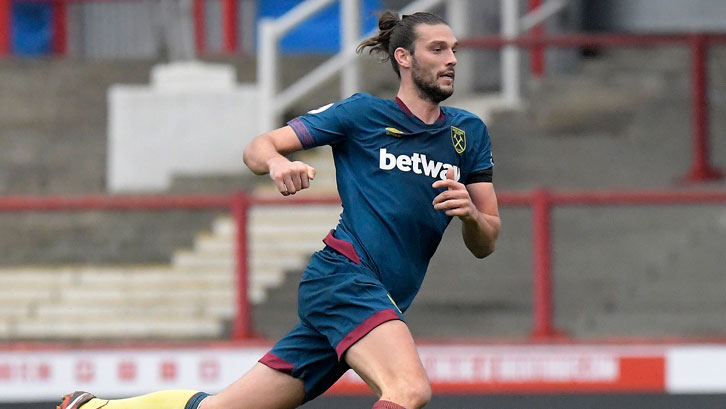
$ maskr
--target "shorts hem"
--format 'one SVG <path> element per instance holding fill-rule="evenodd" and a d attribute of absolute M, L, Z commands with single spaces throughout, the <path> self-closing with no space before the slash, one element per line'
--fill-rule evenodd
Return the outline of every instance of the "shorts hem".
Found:
<path fill-rule="evenodd" d="M 375 328 L 385 322 L 393 320 L 399 320 L 401 319 L 397 313 L 392 309 L 386 309 L 377 312 L 367 319 L 354 329 L 339 342 L 335 349 L 339 360 L 341 360 L 342 355 L 354 344 Z"/>
<path fill-rule="evenodd" d="M 294 365 L 271 353 L 272 352 L 267 352 L 263 357 L 257 361 L 273 369 L 286 374 L 292 376 L 292 372 L 294 368 Z"/>

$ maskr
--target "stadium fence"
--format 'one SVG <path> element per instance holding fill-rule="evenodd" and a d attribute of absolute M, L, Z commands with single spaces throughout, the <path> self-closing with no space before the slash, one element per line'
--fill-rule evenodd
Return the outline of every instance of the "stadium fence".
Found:
<path fill-rule="evenodd" d="M 337 196 L 307 198 L 257 197 L 243 193 L 227 195 L 168 195 L 122 196 L 103 195 L 87 196 L 12 196 L 0 197 L 0 212 L 21 212 L 36 211 L 59 212 L 108 211 L 163 211 L 188 209 L 228 209 L 234 217 L 236 228 L 236 278 L 237 306 L 231 334 L 232 339 L 241 340 L 253 337 L 254 331 L 248 294 L 248 256 L 249 240 L 247 231 L 249 210 L 255 206 L 278 205 L 294 205 L 298 206 L 328 204 L 340 204 Z M 552 278 L 552 213 L 555 208 L 565 206 L 670 205 L 699 204 L 726 204 L 726 191 L 720 190 L 604 191 L 551 191 L 544 188 L 525 192 L 498 192 L 498 203 L 504 207 L 529 207 L 532 213 L 533 317 L 531 336 L 536 339 L 546 339 L 556 337 L 562 334 L 554 325 Z"/>

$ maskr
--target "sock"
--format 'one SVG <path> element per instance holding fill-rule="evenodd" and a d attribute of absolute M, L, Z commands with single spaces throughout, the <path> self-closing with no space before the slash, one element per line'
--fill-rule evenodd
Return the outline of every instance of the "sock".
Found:
<path fill-rule="evenodd" d="M 209 396 L 209 394 L 202 392 L 198 392 L 190 398 L 186 405 L 184 409 L 198 409 L 199 404 L 207 397 Z"/>
<path fill-rule="evenodd" d="M 379 400 L 374 404 L 372 409 L 407 409 L 402 406 L 392 402 L 388 401 Z"/>
<path fill-rule="evenodd" d="M 95 398 L 80 407 L 80 409 L 196 409 L 201 401 L 208 395 L 197 391 L 185 390 L 170 390 L 164 391 L 156 392 L 145 395 L 125 399 L 111 400 L 101 399 Z"/>

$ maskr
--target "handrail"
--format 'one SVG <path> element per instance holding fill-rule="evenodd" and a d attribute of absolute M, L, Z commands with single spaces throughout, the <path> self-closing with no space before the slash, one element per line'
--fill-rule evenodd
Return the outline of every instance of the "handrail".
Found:
<path fill-rule="evenodd" d="M 312 15 L 320 11 L 325 7 L 338 0 L 308 0 L 295 7 L 282 16 L 278 18 L 273 26 L 276 35 L 283 35 L 303 22 Z"/>
<path fill-rule="evenodd" d="M 561 11 L 567 4 L 569 0 L 548 0 L 543 4 L 532 10 L 521 18 L 519 24 L 520 31 L 528 31 L 547 20 L 549 18 Z"/>
<path fill-rule="evenodd" d="M 257 64 L 257 70 L 261 101 L 260 107 L 261 119 L 259 125 L 258 132 L 263 132 L 275 128 L 279 119 L 279 115 L 288 107 L 291 102 L 286 102 L 276 95 L 278 91 L 278 40 L 292 29 L 336 0 L 307 0 L 292 9 L 282 16 L 275 20 L 269 19 L 262 19 L 259 23 L 259 56 Z M 305 78 L 311 83 L 305 93 L 318 85 L 323 81 L 319 80 L 312 82 L 309 74 Z M 332 75 L 325 72 L 323 80 Z M 341 24 L 341 31 L 348 28 Z M 346 0 L 353 1 L 358 5 L 358 0 Z M 344 44 L 340 47 L 345 49 Z M 297 84 L 303 82 L 298 80 Z"/>
<path fill-rule="evenodd" d="M 376 30 L 370 31 L 361 37 L 359 32 L 354 32 L 358 25 L 351 27 L 343 21 L 341 27 L 342 34 L 341 51 L 289 86 L 286 90 L 278 91 L 278 79 L 279 75 L 277 41 L 286 33 L 335 0 L 308 0 L 295 7 L 277 20 L 263 19 L 259 25 L 259 54 L 257 71 L 260 90 L 260 103 L 261 115 L 258 132 L 264 132 L 279 126 L 281 113 L 300 98 L 318 87 L 332 76 L 344 69 L 344 73 L 341 82 L 341 98 L 358 91 L 357 76 L 349 73 L 358 69 L 351 63 L 357 56 L 354 49 L 357 43 L 374 34 Z M 402 9 L 400 14 L 409 14 L 417 11 L 430 9 L 444 2 L 444 0 L 417 0 Z M 358 13 L 354 13 L 350 10 L 359 11 L 359 0 L 336 0 L 343 2 L 342 20 L 357 21 Z"/>
<path fill-rule="evenodd" d="M 355 49 L 356 44 L 375 34 L 375 29 L 360 37 L 357 24 L 359 11 L 359 0 L 340 0 L 344 6 L 341 15 L 341 51 L 308 73 L 284 90 L 278 90 L 279 67 L 277 45 L 278 40 L 292 29 L 335 0 L 310 0 L 300 4 L 276 20 L 264 19 L 259 23 L 259 55 L 257 71 L 260 90 L 260 99 L 261 117 L 258 132 L 265 132 L 280 125 L 280 115 L 295 102 L 318 87 L 334 75 L 342 71 L 341 86 L 341 99 L 358 91 L 358 79 Z M 521 30 L 525 31 L 541 23 L 559 11 L 566 5 L 568 0 L 550 0 L 520 18 L 516 0 L 501 0 L 502 16 L 502 36 L 516 37 Z M 507 106 L 517 106 L 521 97 L 519 81 L 519 51 L 514 48 L 502 47 L 502 102 Z M 400 14 L 409 14 L 419 11 L 424 11 L 445 3 L 447 7 L 447 13 L 457 17 L 466 16 L 466 0 L 416 0 L 400 10 Z"/>

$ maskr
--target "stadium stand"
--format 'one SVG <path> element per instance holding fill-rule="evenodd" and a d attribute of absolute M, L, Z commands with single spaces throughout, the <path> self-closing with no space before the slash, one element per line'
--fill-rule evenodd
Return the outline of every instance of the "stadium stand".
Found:
<path fill-rule="evenodd" d="M 155 213 L 114 220 L 114 215 L 2 215 L 2 258 L 2 338 L 76 337 L 62 319 L 87 312 L 80 298 L 93 305 L 93 315 L 107 321 L 111 312 L 127 316 L 130 323 L 122 334 L 143 337 L 224 337 L 233 302 L 228 283 L 231 259 L 231 221 L 219 212 L 181 212 L 163 222 Z M 687 50 L 655 47 L 644 52 L 637 50 L 607 51 L 567 75 L 549 76 L 531 88 L 528 108 L 522 112 L 499 112 L 488 118 L 494 141 L 497 189 L 510 191 L 546 186 L 557 189 L 669 188 L 687 171 L 690 127 Z M 722 299 L 717 290 L 724 261 L 723 244 L 726 231 L 723 209 L 716 206 L 691 207 L 583 208 L 563 208 L 555 211 L 555 281 L 557 324 L 571 334 L 584 337 L 646 335 L 711 335 L 723 332 Z M 105 89 L 110 83 L 144 81 L 150 63 L 117 64 L 21 61 L 2 61 L 0 79 L 21 90 L 22 105 L 3 92 L 2 124 L 0 191 L 5 194 L 103 192 Z M 456 221 L 448 231 L 408 319 L 415 335 L 425 337 L 524 336 L 531 330 L 532 287 L 529 210 L 516 208 L 503 208 L 504 229 L 497 253 L 483 262 L 471 258 L 459 241 Z M 329 227 L 335 224 L 338 210 L 266 208 L 253 211 L 252 223 L 272 223 L 252 237 L 254 266 L 271 270 L 258 280 L 271 285 L 252 289 L 256 330 L 271 339 L 284 333 L 294 319 L 296 275 Z M 723 48 L 714 47 L 710 60 L 713 135 L 722 135 L 726 129 L 724 107 L 726 60 Z M 177 192 L 252 189 L 259 195 L 274 194 L 270 185 L 254 189 L 246 177 L 198 179 L 182 175 L 171 190 Z M 159 300 L 159 290 L 170 297 L 158 313 L 165 317 L 193 312 L 196 320 L 161 328 L 157 322 L 142 328 L 142 315 L 150 316 L 143 297 Z M 327 152 L 303 152 L 319 171 L 315 194 L 334 192 L 332 169 Z M 268 234 L 293 220 L 315 221 L 310 233 L 288 243 Z M 218 290 L 189 302 L 189 287 Z M 725 157 L 723 138 L 713 138 L 713 157 Z M 330 89 L 306 103 L 316 107 L 334 96 Z M 94 299 L 71 292 L 86 287 L 94 289 Z M 202 263 L 218 272 L 200 275 Z M 299 105 L 289 115 L 299 114 L 311 107 Z M 240 68 L 240 77 L 251 77 L 249 68 Z M 155 237 L 150 231 L 166 231 L 164 238 Z M 124 264 L 135 264 L 134 269 L 118 271 Z M 94 337 L 113 336 L 113 332 L 99 332 Z M 51 78 L 44 87 L 37 86 L 42 78 Z M 136 294 L 138 304 L 130 303 L 131 294 Z M 180 273 L 193 267 L 195 274 Z"/>
<path fill-rule="evenodd" d="M 446 232 L 419 295 L 406 316 L 435 390 L 431 408 L 532 407 L 689 407 L 722 407 L 726 383 L 716 373 L 724 362 L 724 283 L 726 212 L 721 201 L 673 205 L 559 204 L 551 212 L 555 328 L 572 337 L 539 337 L 532 333 L 534 302 L 533 210 L 521 205 L 502 205 L 503 230 L 495 253 L 484 261 L 474 259 L 461 244 L 457 219 Z M 202 210 L 50 212 L 46 210 L 0 213 L 0 408 L 55 407 L 57 395 L 81 384 L 100 395 L 147 393 L 151 389 L 193 385 L 211 393 L 224 387 L 296 322 L 296 290 L 302 267 L 336 221 L 340 207 L 327 205 L 283 206 L 264 204 L 251 208 L 248 229 L 253 334 L 263 339 L 234 339 L 235 327 L 235 219 L 225 210 Z M 496 190 L 511 197 L 545 187 L 551 192 L 643 192 L 674 189 L 686 194 L 707 189 L 723 197 L 725 180 L 689 184 L 683 180 L 693 162 L 692 78 L 689 43 L 671 46 L 590 49 L 576 66 L 558 58 L 570 51 L 549 49 L 546 76 L 525 83 L 526 105 L 519 111 L 491 111 L 470 95 L 457 95 L 450 105 L 465 107 L 484 117 L 493 135 Z M 0 196 L 106 194 L 108 87 L 113 84 L 146 83 L 153 61 L 95 61 L 72 41 L 63 58 L 23 59 L 11 54 L 0 63 Z M 624 21 L 596 28 L 617 33 L 693 30 L 723 32 L 715 0 L 688 6 L 701 15 L 672 11 L 679 1 L 649 2 L 614 0 L 605 6 L 583 1 L 582 6 L 616 10 Z M 726 170 L 726 48 L 721 40 L 708 48 L 711 164 Z M 167 194 L 228 194 L 241 190 L 260 198 L 279 197 L 269 180 L 245 173 L 240 162 L 240 175 L 176 175 Z M 295 155 L 319 169 L 313 188 L 300 194 L 312 198 L 335 193 L 334 168 L 328 149 L 316 149 Z M 388 67 L 366 58 L 362 70 L 364 90 L 390 98 L 397 84 Z M 282 114 L 287 119 L 339 98 L 333 79 Z M 218 21 L 222 1 L 207 1 L 207 52 L 228 46 Z M 322 60 L 317 57 L 283 56 L 281 83 L 288 84 Z M 310 408 L 370 406 L 373 396 L 333 395 L 308 404 Z M 235 66 L 240 83 L 255 81 L 255 66 L 250 57 L 203 57 Z M 496 31 L 494 2 L 477 2 L 469 17 Z M 476 73 L 479 81 L 498 80 L 495 51 L 481 50 L 480 60 L 492 71 Z M 546 25 L 580 25 L 572 8 L 548 20 Z M 367 393 L 364 382 L 346 376 L 341 393 Z M 106 40 L 94 45 L 113 54 L 115 42 Z M 135 15 L 111 11 L 126 22 L 139 23 Z M 383 0 L 392 7 L 404 6 L 409 0 Z M 549 35 L 559 33 L 559 27 L 547 27 Z M 121 23 L 131 32 L 140 25 Z M 527 5 L 559 3 L 532 0 Z M 84 35 L 101 37 L 90 28 Z M 106 3 L 91 1 L 88 9 Z"/>

